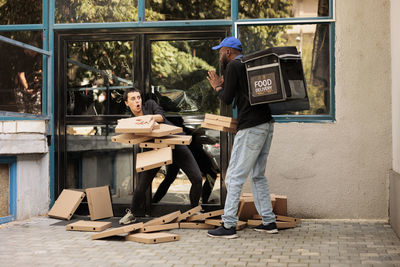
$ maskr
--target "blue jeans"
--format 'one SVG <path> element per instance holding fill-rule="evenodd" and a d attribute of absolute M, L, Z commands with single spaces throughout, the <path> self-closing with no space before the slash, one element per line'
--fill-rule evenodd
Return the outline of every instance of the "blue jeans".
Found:
<path fill-rule="evenodd" d="M 237 213 L 239 200 L 244 182 L 245 182 L 250 173 L 252 191 L 256 208 L 258 212 L 262 217 L 263 224 L 275 222 L 275 216 L 271 205 L 269 188 L 265 173 L 266 165 L 272 139 L 274 127 L 274 123 L 266 123 L 256 126 L 238 131 L 235 137 L 229 165 L 226 176 L 225 182 L 227 190 L 227 195 L 225 203 L 224 213 L 222 219 L 226 228 L 236 227 L 238 219 Z"/>

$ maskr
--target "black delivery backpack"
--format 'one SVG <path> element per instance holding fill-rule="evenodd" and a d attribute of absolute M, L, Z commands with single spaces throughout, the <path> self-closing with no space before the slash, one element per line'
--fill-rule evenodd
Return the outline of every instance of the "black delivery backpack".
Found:
<path fill-rule="evenodd" d="M 271 110 L 272 115 L 277 115 L 292 112 L 306 110 L 310 109 L 303 69 L 301 57 L 296 47 L 294 47 L 273 47 L 266 50 L 259 51 L 246 55 L 241 58 L 241 62 L 245 64 L 248 79 L 249 99 L 251 105 L 263 104 L 268 103 Z"/>

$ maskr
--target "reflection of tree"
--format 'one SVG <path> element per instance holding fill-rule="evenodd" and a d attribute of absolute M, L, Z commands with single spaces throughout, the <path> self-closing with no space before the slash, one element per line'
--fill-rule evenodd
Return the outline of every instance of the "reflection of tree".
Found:
<path fill-rule="evenodd" d="M 42 24 L 42 1 L 32 0 L 10 0 L 6 1 L 0 1 L 0 25 L 17 24 Z"/>

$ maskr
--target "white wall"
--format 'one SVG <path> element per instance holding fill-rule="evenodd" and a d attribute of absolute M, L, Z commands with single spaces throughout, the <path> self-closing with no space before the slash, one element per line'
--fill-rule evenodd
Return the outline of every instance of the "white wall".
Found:
<path fill-rule="evenodd" d="M 391 0 L 391 35 L 392 71 L 392 106 L 393 138 L 393 170 L 400 174 L 400 50 L 399 52 L 400 46 L 400 1 L 396 0 Z"/>
<path fill-rule="evenodd" d="M 275 132 L 267 167 L 267 175 L 272 193 L 288 195 L 288 211 L 291 215 L 306 218 L 388 219 L 388 181 L 389 171 L 392 167 L 391 104 L 390 27 L 390 0 L 355 0 L 343 1 L 337 0 L 336 5 L 336 30 L 335 53 L 336 86 L 335 90 L 336 100 L 336 123 L 276 123 Z M 251 191 L 247 182 L 245 190 Z"/>

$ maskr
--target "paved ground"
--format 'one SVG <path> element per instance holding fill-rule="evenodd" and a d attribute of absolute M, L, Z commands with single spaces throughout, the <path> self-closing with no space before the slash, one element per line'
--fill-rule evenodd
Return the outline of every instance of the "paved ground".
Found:
<path fill-rule="evenodd" d="M 240 238 L 231 240 L 212 238 L 206 236 L 206 230 L 177 229 L 170 231 L 180 235 L 181 241 L 158 244 L 142 244 L 124 240 L 121 236 L 105 240 L 91 240 L 91 233 L 66 231 L 65 222 L 45 217 L 37 217 L 30 220 L 11 223 L 0 225 L 0 267 L 17 266 L 75 266 L 84 267 L 107 266 L 256 266 L 400 266 L 400 241 L 388 224 L 372 222 L 342 222 L 304 221 L 300 227 L 281 231 L 276 235 L 261 234 L 251 229 L 247 228 L 239 232 Z"/>

